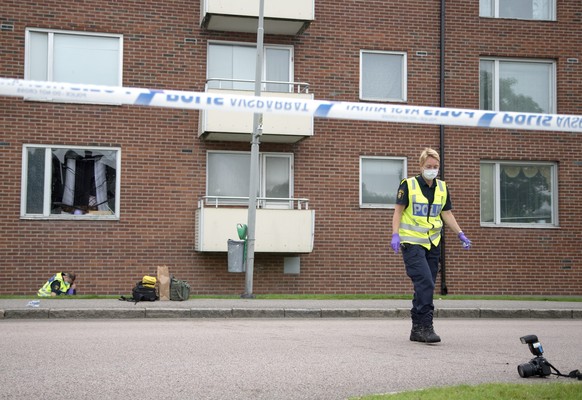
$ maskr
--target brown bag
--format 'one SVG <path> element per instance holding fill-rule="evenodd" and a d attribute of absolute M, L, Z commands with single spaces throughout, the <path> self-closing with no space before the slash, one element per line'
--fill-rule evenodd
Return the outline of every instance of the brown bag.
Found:
<path fill-rule="evenodd" d="M 157 277 L 159 289 L 159 301 L 170 301 L 170 279 L 169 268 L 166 266 L 157 266 Z"/>

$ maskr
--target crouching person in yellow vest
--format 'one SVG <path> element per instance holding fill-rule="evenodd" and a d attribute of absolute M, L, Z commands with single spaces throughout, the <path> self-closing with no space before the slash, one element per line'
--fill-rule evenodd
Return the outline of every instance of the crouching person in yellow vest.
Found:
<path fill-rule="evenodd" d="M 75 275 L 71 273 L 59 272 L 52 276 L 38 291 L 37 295 L 40 297 L 44 297 L 55 296 L 63 294 L 76 294 L 75 282 Z"/>
<path fill-rule="evenodd" d="M 471 242 L 463 233 L 451 211 L 452 207 L 446 182 L 436 179 L 439 171 L 440 157 L 436 151 L 427 147 L 420 156 L 421 175 L 403 180 L 399 186 L 393 218 L 391 248 L 397 253 L 401 250 L 407 274 L 413 283 L 414 291 L 411 310 L 412 326 L 410 340 L 427 343 L 441 342 L 441 338 L 435 333 L 433 326 L 433 317 L 434 307 L 433 298 L 441 251 L 441 239 L 443 223 L 455 232 L 465 249 L 471 248 Z"/>

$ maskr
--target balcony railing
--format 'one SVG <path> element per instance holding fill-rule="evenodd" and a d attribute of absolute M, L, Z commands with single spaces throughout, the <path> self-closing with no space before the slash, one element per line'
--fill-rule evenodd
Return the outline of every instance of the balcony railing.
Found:
<path fill-rule="evenodd" d="M 257 197 L 257 201 L 256 208 L 269 208 L 269 205 L 277 204 L 288 205 L 286 208 L 291 209 L 296 209 L 300 210 L 305 209 L 309 209 L 309 200 L 305 198 L 281 198 Z M 237 205 L 248 205 L 249 199 L 248 197 L 225 196 L 203 196 L 199 201 L 199 207 L 213 207 Z M 282 208 L 280 207 L 270 207 L 273 208 Z"/>
<path fill-rule="evenodd" d="M 255 252 L 261 252 L 298 254 L 313 251 L 315 215 L 314 210 L 309 210 L 309 199 L 295 198 L 275 198 L 259 197 L 257 200 Z M 240 223 L 247 223 L 248 217 L 248 198 L 242 197 L 214 196 L 204 196 L 199 200 L 196 212 L 195 226 L 196 236 L 195 250 L 202 252 L 226 252 L 228 239 L 239 240 L 236 227 Z M 247 207 L 239 206 L 246 201 Z"/>
<path fill-rule="evenodd" d="M 255 80 L 215 78 L 208 78 L 205 85 L 206 90 L 211 89 L 238 90 L 245 90 L 254 91 Z M 309 93 L 309 83 L 303 82 L 271 81 L 261 81 L 261 90 L 265 92 L 294 93 Z"/>

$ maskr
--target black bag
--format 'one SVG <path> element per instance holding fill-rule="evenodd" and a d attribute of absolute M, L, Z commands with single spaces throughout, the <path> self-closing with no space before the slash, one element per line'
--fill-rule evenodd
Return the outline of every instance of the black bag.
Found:
<path fill-rule="evenodd" d="M 139 281 L 134 287 L 132 291 L 132 297 L 128 298 L 122 295 L 119 300 L 128 301 L 132 301 L 136 303 L 140 301 L 156 301 L 158 298 L 157 293 L 155 287 L 149 287 L 144 285 L 142 281 Z"/>
<path fill-rule="evenodd" d="M 132 296 L 134 301 L 154 301 L 158 299 L 155 287 L 149 287 L 145 286 L 140 280 L 132 290 Z"/>
<path fill-rule="evenodd" d="M 172 276 L 170 283 L 170 300 L 175 301 L 181 301 L 188 300 L 190 293 L 190 286 L 187 282 L 177 279 Z"/>

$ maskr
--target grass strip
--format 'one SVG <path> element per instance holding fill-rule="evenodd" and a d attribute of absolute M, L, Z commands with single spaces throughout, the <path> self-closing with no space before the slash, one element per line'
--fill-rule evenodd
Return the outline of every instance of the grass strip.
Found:
<path fill-rule="evenodd" d="M 491 383 L 472 386 L 468 385 L 464 385 L 449 387 L 443 387 L 389 394 L 384 394 L 374 395 L 352 398 L 349 400 L 448 400 L 452 399 L 459 400 L 488 400 L 492 399 L 501 400 L 509 399 L 514 400 L 577 400 L 581 399 L 582 387 L 582 382 L 540 382 L 533 384 L 528 383 L 520 384 L 503 384 Z"/>

